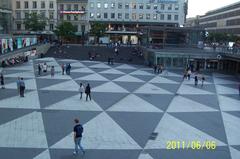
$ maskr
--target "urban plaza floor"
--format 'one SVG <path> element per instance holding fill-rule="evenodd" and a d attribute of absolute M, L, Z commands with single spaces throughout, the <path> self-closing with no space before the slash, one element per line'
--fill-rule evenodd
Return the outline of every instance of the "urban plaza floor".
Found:
<path fill-rule="evenodd" d="M 91 159 L 240 159 L 240 98 L 238 94 L 238 81 L 234 76 L 215 73 L 205 74 L 206 78 L 205 85 L 195 87 L 193 79 L 182 81 L 182 70 L 169 70 L 167 75 L 154 75 L 152 69 L 142 66 L 123 64 L 108 65 L 102 62 L 47 58 L 34 60 L 16 67 L 2 69 L 5 79 L 5 89 L 0 89 L 0 159 L 7 159 Z M 86 151 L 85 155 L 74 156 L 73 127 L 75 118 L 79 118 L 84 128 L 82 144 Z M 92 90 L 92 101 L 79 100 L 79 82 L 86 84 L 90 83 Z M 37 76 L 37 64 L 46 62 L 50 66 L 55 66 L 56 73 L 53 79 L 50 74 Z M 23 77 L 26 85 L 25 98 L 19 98 L 16 86 L 17 77 Z M 61 63 L 72 63 L 71 76 L 61 75 Z"/>

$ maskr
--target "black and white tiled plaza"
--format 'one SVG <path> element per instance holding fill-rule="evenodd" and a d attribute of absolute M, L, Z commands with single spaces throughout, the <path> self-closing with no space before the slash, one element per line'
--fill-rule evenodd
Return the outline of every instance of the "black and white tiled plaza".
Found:
<path fill-rule="evenodd" d="M 6 89 L 0 89 L 0 159 L 69 159 L 74 158 L 97 159 L 240 159 L 240 98 L 238 94 L 238 80 L 233 76 L 215 73 L 206 75 L 206 82 L 203 88 L 194 86 L 193 79 L 182 81 L 182 71 L 176 70 L 168 71 L 168 76 L 154 75 L 151 68 L 140 66 L 124 64 L 107 65 L 106 63 L 91 61 L 80 61 L 64 59 L 45 58 L 34 60 L 20 66 L 0 70 L 5 74 Z M 74 157 L 72 154 L 74 145 L 72 131 L 74 118 L 79 118 L 84 127 L 84 136 L 81 144 L 87 150 L 84 157 L 80 156 Z M 210 150 L 205 148 L 197 150 L 185 147 L 181 144 L 179 149 L 171 150 L 167 149 L 168 141 L 178 141 L 185 142 L 198 141 L 202 143 L 206 141 L 216 141 L 216 149 Z M 80 81 L 85 84 L 89 83 L 92 87 L 92 101 L 80 100 L 78 90 Z M 55 66 L 56 73 L 54 77 L 47 75 L 37 76 L 37 64 L 45 62 L 51 66 Z M 27 90 L 24 98 L 19 98 L 16 87 L 16 80 L 19 76 L 24 78 Z M 72 63 L 71 76 L 61 75 L 61 63 Z M 150 139 L 152 132 L 157 133 L 156 139 Z"/>

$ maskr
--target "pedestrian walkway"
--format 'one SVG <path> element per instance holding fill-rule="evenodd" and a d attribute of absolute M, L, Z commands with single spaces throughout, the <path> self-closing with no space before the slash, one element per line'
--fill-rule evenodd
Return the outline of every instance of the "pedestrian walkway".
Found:
<path fill-rule="evenodd" d="M 17 67 L 3 69 L 5 80 L 5 89 L 0 89 L 0 158 L 13 159 L 59 159 L 82 158 L 81 156 L 73 157 L 74 148 L 73 135 L 74 118 L 78 118 L 84 129 L 82 145 L 86 151 L 84 159 L 239 159 L 240 153 L 240 98 L 238 94 L 238 80 L 233 76 L 216 73 L 205 75 L 206 80 L 203 87 L 194 85 L 194 78 L 182 81 L 182 73 L 178 70 L 168 70 L 168 76 L 154 75 L 152 69 L 137 65 L 119 64 L 109 65 L 105 63 L 93 61 L 81 61 L 66 59 L 43 58 L 34 60 Z M 80 83 L 92 85 L 92 101 L 80 100 L 79 87 Z M 38 77 L 38 63 L 45 63 L 55 68 L 55 74 L 52 78 L 50 72 Z M 20 98 L 16 86 L 16 79 L 22 76 L 25 80 L 26 92 L 24 98 Z M 72 67 L 70 76 L 62 74 L 60 66 L 70 62 Z M 200 142 L 202 148 L 193 150 L 195 142 Z M 208 147 L 209 142 L 216 144 L 216 149 L 212 149 Z M 180 145 L 174 147 L 174 142 Z M 172 146 L 175 150 L 169 150 Z"/>

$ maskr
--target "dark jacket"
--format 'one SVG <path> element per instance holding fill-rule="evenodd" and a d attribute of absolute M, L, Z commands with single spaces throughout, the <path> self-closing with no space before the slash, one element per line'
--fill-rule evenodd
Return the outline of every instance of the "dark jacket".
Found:
<path fill-rule="evenodd" d="M 87 86 L 85 89 L 85 93 L 88 94 L 92 93 L 91 92 L 91 90 L 90 86 Z"/>

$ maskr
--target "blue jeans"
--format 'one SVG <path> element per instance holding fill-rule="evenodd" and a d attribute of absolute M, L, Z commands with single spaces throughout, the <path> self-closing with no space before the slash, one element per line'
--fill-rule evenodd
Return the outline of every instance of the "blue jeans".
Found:
<path fill-rule="evenodd" d="M 78 153 L 78 146 L 80 148 L 83 153 L 84 153 L 84 150 L 82 146 L 81 145 L 81 139 L 83 138 L 79 137 L 77 138 L 76 138 L 74 142 L 75 142 L 75 152 Z"/>

